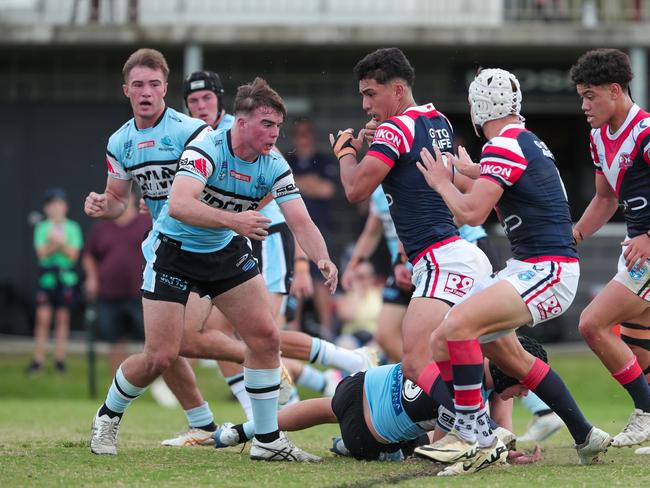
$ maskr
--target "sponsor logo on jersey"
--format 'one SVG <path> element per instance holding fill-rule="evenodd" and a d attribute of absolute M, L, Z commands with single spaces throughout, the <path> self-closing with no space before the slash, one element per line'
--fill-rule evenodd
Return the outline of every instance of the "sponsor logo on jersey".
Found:
<path fill-rule="evenodd" d="M 179 166 L 184 169 L 193 172 L 197 173 L 207 178 L 208 176 L 207 161 L 203 158 L 198 158 L 193 160 L 186 158 L 179 160 Z"/>
<path fill-rule="evenodd" d="M 544 320 L 552 316 L 558 315 L 562 313 L 562 308 L 556 295 L 554 294 L 548 298 L 537 305 L 537 308 L 541 318 Z"/>
<path fill-rule="evenodd" d="M 143 196 L 152 198 L 168 196 L 175 173 L 175 163 L 165 166 L 156 166 L 156 165 L 139 168 L 131 171 L 132 176 L 134 177 L 141 189 Z"/>
<path fill-rule="evenodd" d="M 249 259 L 242 267 L 242 271 L 246 272 L 250 270 L 254 267 L 256 263 L 255 260 L 251 259 Z"/>
<path fill-rule="evenodd" d="M 231 169 L 230 172 L 230 176 L 238 180 L 242 181 L 247 182 L 247 183 L 251 181 L 251 177 L 250 176 L 236 171 Z"/>
<path fill-rule="evenodd" d="M 527 270 L 529 271 L 520 272 L 517 276 L 519 280 L 524 281 L 530 281 L 537 274 L 533 271 L 531 270 Z"/>
<path fill-rule="evenodd" d="M 264 177 L 264 175 L 259 175 L 257 184 L 255 186 L 256 189 L 260 190 L 264 193 L 268 193 L 269 188 Z"/>
<path fill-rule="evenodd" d="M 154 140 L 150 140 L 148 141 L 144 141 L 137 144 L 137 149 L 142 149 L 155 146 L 155 142 Z"/>
<path fill-rule="evenodd" d="M 236 261 L 236 266 L 238 267 L 248 258 L 249 254 L 247 253 L 245 254 L 239 258 L 237 262 Z"/>
<path fill-rule="evenodd" d="M 184 280 L 180 278 L 163 273 L 158 273 L 158 281 L 162 284 L 183 291 L 187 290 L 189 284 Z"/>
<path fill-rule="evenodd" d="M 132 140 L 129 140 L 123 144 L 123 149 L 125 152 L 124 158 L 128 160 L 129 159 L 131 159 L 132 155 L 132 148 L 133 144 Z"/>
<path fill-rule="evenodd" d="M 468 276 L 453 273 L 449 273 L 447 279 L 444 289 L 444 292 L 453 294 L 460 297 L 464 296 L 472 287 L 474 283 L 474 279 Z"/>
<path fill-rule="evenodd" d="M 392 146 L 398 148 L 402 145 L 402 139 L 400 135 L 393 131 L 386 128 L 379 128 L 376 132 L 374 137 L 373 142 L 383 143 L 387 143 Z"/>
<path fill-rule="evenodd" d="M 416 400 L 422 393 L 422 389 L 418 385 L 407 379 L 404 383 L 402 391 L 402 396 L 404 400 L 408 402 L 412 402 Z"/>
<path fill-rule="evenodd" d="M 118 173 L 114 168 L 110 162 L 111 161 L 107 158 L 106 157 L 107 168 L 109 173 L 112 174 L 117 175 Z"/>
<path fill-rule="evenodd" d="M 481 164 L 481 175 L 485 174 L 502 176 L 507 179 L 511 177 L 512 172 L 512 168 L 510 168 L 494 164 Z"/>
<path fill-rule="evenodd" d="M 169 136 L 164 136 L 160 141 L 164 147 L 158 147 L 159 152 L 160 151 L 173 151 L 175 150 L 173 141 L 172 140 Z"/>
<path fill-rule="evenodd" d="M 626 170 L 632 166 L 632 162 L 629 154 L 627 153 L 621 153 L 618 160 L 619 169 Z"/>
<path fill-rule="evenodd" d="M 275 191 L 276 195 L 276 197 L 280 197 L 286 195 L 299 192 L 298 191 L 298 190 L 294 183 L 289 183 L 289 184 L 283 187 L 279 188 Z"/>
<path fill-rule="evenodd" d="M 224 195 L 218 192 L 213 188 L 206 186 L 200 199 L 205 203 L 212 207 L 235 212 L 240 212 L 257 209 L 259 202 L 246 199 L 229 196 Z"/>
<path fill-rule="evenodd" d="M 638 264 L 636 264 L 629 273 L 630 277 L 634 280 L 638 280 L 637 281 L 641 279 L 646 275 L 647 271 L 647 266 L 645 265 L 641 266 L 640 268 Z"/>
<path fill-rule="evenodd" d="M 396 367 L 392 369 L 391 378 L 391 402 L 394 413 L 398 415 L 402 413 L 404 409 L 401 402 L 403 378 L 403 373 L 400 367 Z"/>

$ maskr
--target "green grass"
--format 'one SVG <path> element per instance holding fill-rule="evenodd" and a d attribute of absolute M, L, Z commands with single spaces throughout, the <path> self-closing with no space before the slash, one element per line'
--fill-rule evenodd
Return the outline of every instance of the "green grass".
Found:
<path fill-rule="evenodd" d="M 338 433 L 336 426 L 323 426 L 289 435 L 299 446 L 325 457 L 324 463 L 316 465 L 273 463 L 252 463 L 247 456 L 248 449 L 232 448 L 218 451 L 211 448 L 190 448 L 176 449 L 159 447 L 159 441 L 186 427 L 182 410 L 159 408 L 147 394 L 137 401 L 124 417 L 120 432 L 120 449 L 117 457 L 93 456 L 87 446 L 91 418 L 105 394 L 110 379 L 100 360 L 98 400 L 88 399 L 85 363 L 82 357 L 70 357 L 68 376 L 59 376 L 49 371 L 36 378 L 26 378 L 22 371 L 28 361 L 27 356 L 3 355 L 0 359 L 0 487 L 27 486 L 180 486 L 211 485 L 217 487 L 311 487 L 430 486 L 524 487 L 541 486 L 650 486 L 650 457 L 635 455 L 633 449 L 609 450 L 602 465 L 580 467 L 568 433 L 564 430 L 543 445 L 543 460 L 535 465 L 488 470 L 473 476 L 451 479 L 435 478 L 436 466 L 424 461 L 414 460 L 403 463 L 369 463 L 334 457 L 328 451 L 330 438 Z M 589 419 L 611 433 L 618 433 L 633 408 L 627 395 L 610 377 L 591 353 L 553 353 L 550 360 L 566 381 Z M 215 414 L 217 422 L 243 420 L 243 415 L 214 369 L 196 368 L 198 381 Z M 515 408 L 515 431 L 522 434 L 530 417 L 519 405 Z"/>

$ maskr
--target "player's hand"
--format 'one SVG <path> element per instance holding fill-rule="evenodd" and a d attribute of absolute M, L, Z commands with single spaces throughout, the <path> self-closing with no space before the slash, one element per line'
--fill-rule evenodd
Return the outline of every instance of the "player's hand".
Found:
<path fill-rule="evenodd" d="M 647 234 L 642 234 L 626 241 L 622 242 L 622 246 L 626 248 L 623 254 L 628 272 L 632 270 L 636 265 L 640 268 L 647 265 L 647 260 L 650 256 L 650 236 Z"/>
<path fill-rule="evenodd" d="M 330 290 L 330 294 L 334 294 L 336 290 L 338 282 L 338 270 L 334 263 L 329 260 L 324 259 L 317 261 L 318 268 L 325 279 L 325 286 Z"/>
<path fill-rule="evenodd" d="M 455 169 L 463 175 L 473 179 L 478 179 L 480 175 L 480 164 L 475 164 L 464 147 L 462 146 L 458 146 L 458 157 L 445 153 Z"/>
<path fill-rule="evenodd" d="M 536 462 L 541 459 L 541 449 L 539 445 L 536 445 L 533 451 L 529 453 L 512 450 L 508 452 L 508 456 L 507 460 L 512 464 L 531 464 Z"/>
<path fill-rule="evenodd" d="M 341 284 L 344 290 L 350 290 L 353 284 L 355 278 L 355 274 L 354 267 L 347 265 L 346 269 L 341 278 Z"/>
<path fill-rule="evenodd" d="M 149 208 L 146 203 L 144 199 L 145 198 L 140 198 L 139 203 L 139 213 L 145 215 L 149 216 L 150 214 Z"/>
<path fill-rule="evenodd" d="M 232 230 L 241 235 L 248 238 L 261 241 L 265 239 L 268 234 L 268 230 L 271 220 L 263 216 L 260 212 L 249 210 L 235 215 L 231 227 Z"/>
<path fill-rule="evenodd" d="M 452 165 L 447 164 L 447 157 L 441 153 L 438 147 L 433 145 L 434 154 L 432 155 L 427 148 L 423 148 L 420 153 L 421 160 L 416 163 L 417 167 L 425 178 L 428 185 L 433 189 L 437 191 L 440 184 L 445 181 L 451 181 L 452 174 L 451 171 Z"/>
<path fill-rule="evenodd" d="M 371 145 L 377 128 L 379 124 L 376 120 L 372 119 L 364 125 L 366 126 L 362 129 L 363 137 L 368 145 L 369 146 Z"/>
<path fill-rule="evenodd" d="M 313 286 L 313 281 L 309 269 L 307 265 L 306 270 L 300 270 L 294 269 L 292 281 L 290 289 L 290 295 L 292 295 L 299 299 L 310 297 L 312 296 L 314 291 Z M 308 265 L 309 263 L 304 263 Z"/>
<path fill-rule="evenodd" d="M 355 139 L 353 129 L 349 128 L 343 131 L 339 130 L 336 137 L 330 133 L 329 136 L 330 143 L 333 151 L 338 160 L 347 155 L 351 155 L 356 158 L 358 151 L 363 147 L 363 130 L 361 130 Z"/>
<path fill-rule="evenodd" d="M 397 286 L 401 289 L 406 291 L 410 291 L 413 287 L 412 282 L 412 273 L 409 269 L 405 264 L 396 264 L 394 267 L 395 282 Z"/>
<path fill-rule="evenodd" d="M 99 194 L 92 191 L 86 198 L 84 204 L 84 211 L 89 217 L 94 218 L 100 218 L 104 216 L 108 208 L 108 204 L 107 197 L 105 193 Z"/>

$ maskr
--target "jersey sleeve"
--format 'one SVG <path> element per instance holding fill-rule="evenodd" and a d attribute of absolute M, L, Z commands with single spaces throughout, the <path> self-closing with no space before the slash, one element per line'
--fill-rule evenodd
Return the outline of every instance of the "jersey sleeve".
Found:
<path fill-rule="evenodd" d="M 376 131 L 370 148 L 367 154 L 379 159 L 392 168 L 400 157 L 401 155 L 410 151 L 410 147 L 413 139 L 407 127 L 397 119 L 389 119 L 380 125 Z"/>
<path fill-rule="evenodd" d="M 112 136 L 108 142 L 106 153 L 106 160 L 108 176 L 116 179 L 125 180 L 131 179 L 130 175 L 126 170 L 121 161 L 122 155 L 119 144 L 118 145 Z M 127 146 L 127 151 L 131 151 L 133 149 Z M 130 140 L 127 144 L 131 144 Z"/>
<path fill-rule="evenodd" d="M 181 141 L 182 148 L 192 144 L 196 142 L 201 142 L 208 133 L 212 132 L 212 128 L 206 124 L 201 121 L 196 125 L 197 119 L 190 119 L 190 121 L 183 126 L 184 130 L 181 135 Z"/>
<path fill-rule="evenodd" d="M 650 166 L 650 118 L 646 118 L 641 120 L 637 126 L 638 133 L 636 137 L 636 144 L 637 150 L 642 152 L 642 156 L 645 163 Z"/>
<path fill-rule="evenodd" d="M 199 180 L 205 185 L 207 181 L 214 171 L 214 163 L 211 157 L 202 149 L 196 146 L 188 146 L 181 155 L 177 172 L 177 175 L 189 176 Z"/>
<path fill-rule="evenodd" d="M 275 179 L 272 185 L 271 190 L 272 195 L 278 204 L 297 198 L 301 197 L 299 190 L 295 183 L 293 174 L 287 162 L 281 158 L 280 163 L 277 167 L 277 173 L 280 173 Z"/>
<path fill-rule="evenodd" d="M 515 184 L 523 174 L 527 166 L 527 161 L 524 156 L 520 146 L 515 138 L 507 137 L 495 137 L 484 146 L 480 161 L 481 169 L 481 178 L 486 178 L 498 184 L 504 188 L 509 187 Z"/>
<path fill-rule="evenodd" d="M 596 131 L 592 130 L 589 139 L 589 143 L 590 153 L 594 169 L 598 173 L 603 174 L 602 167 L 602 163 L 600 160 L 598 153 L 597 148 L 594 137 L 595 132 Z"/>

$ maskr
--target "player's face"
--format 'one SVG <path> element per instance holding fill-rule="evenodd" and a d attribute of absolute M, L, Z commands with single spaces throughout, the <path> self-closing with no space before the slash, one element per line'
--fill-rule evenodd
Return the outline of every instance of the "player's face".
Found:
<path fill-rule="evenodd" d="M 132 108 L 135 117 L 146 120 L 153 119 L 157 119 L 165 107 L 164 99 L 167 89 L 167 83 L 161 70 L 159 69 L 152 69 L 145 66 L 135 66 L 128 75 L 128 80 L 123 86 L 124 93 L 130 101 Z"/>
<path fill-rule="evenodd" d="M 607 124 L 615 114 L 616 110 L 616 90 L 612 90 L 613 84 L 597 85 L 593 85 L 577 84 L 576 89 L 582 101 L 581 107 L 587 118 L 588 124 L 593 128 L 599 128 Z"/>
<path fill-rule="evenodd" d="M 390 117 L 396 115 L 396 111 L 398 104 L 395 96 L 395 92 L 391 83 L 383 85 L 372 79 L 363 79 L 359 81 L 359 90 L 362 96 L 362 107 L 372 119 L 379 123 L 381 123 Z"/>
<path fill-rule="evenodd" d="M 212 127 L 217 119 L 219 112 L 218 100 L 217 96 L 213 91 L 207 90 L 200 90 L 190 94 L 187 98 L 187 105 L 192 117 L 200 119 Z"/>
<path fill-rule="evenodd" d="M 272 150 L 279 136 L 281 126 L 283 122 L 283 115 L 279 112 L 270 107 L 263 107 L 256 108 L 249 116 L 243 118 L 242 130 L 244 139 L 248 146 L 257 154 L 266 155 Z"/>
<path fill-rule="evenodd" d="M 498 396 L 503 400 L 507 400 L 516 397 L 525 397 L 529 392 L 528 388 L 522 384 L 517 384 L 504 389 Z"/>

